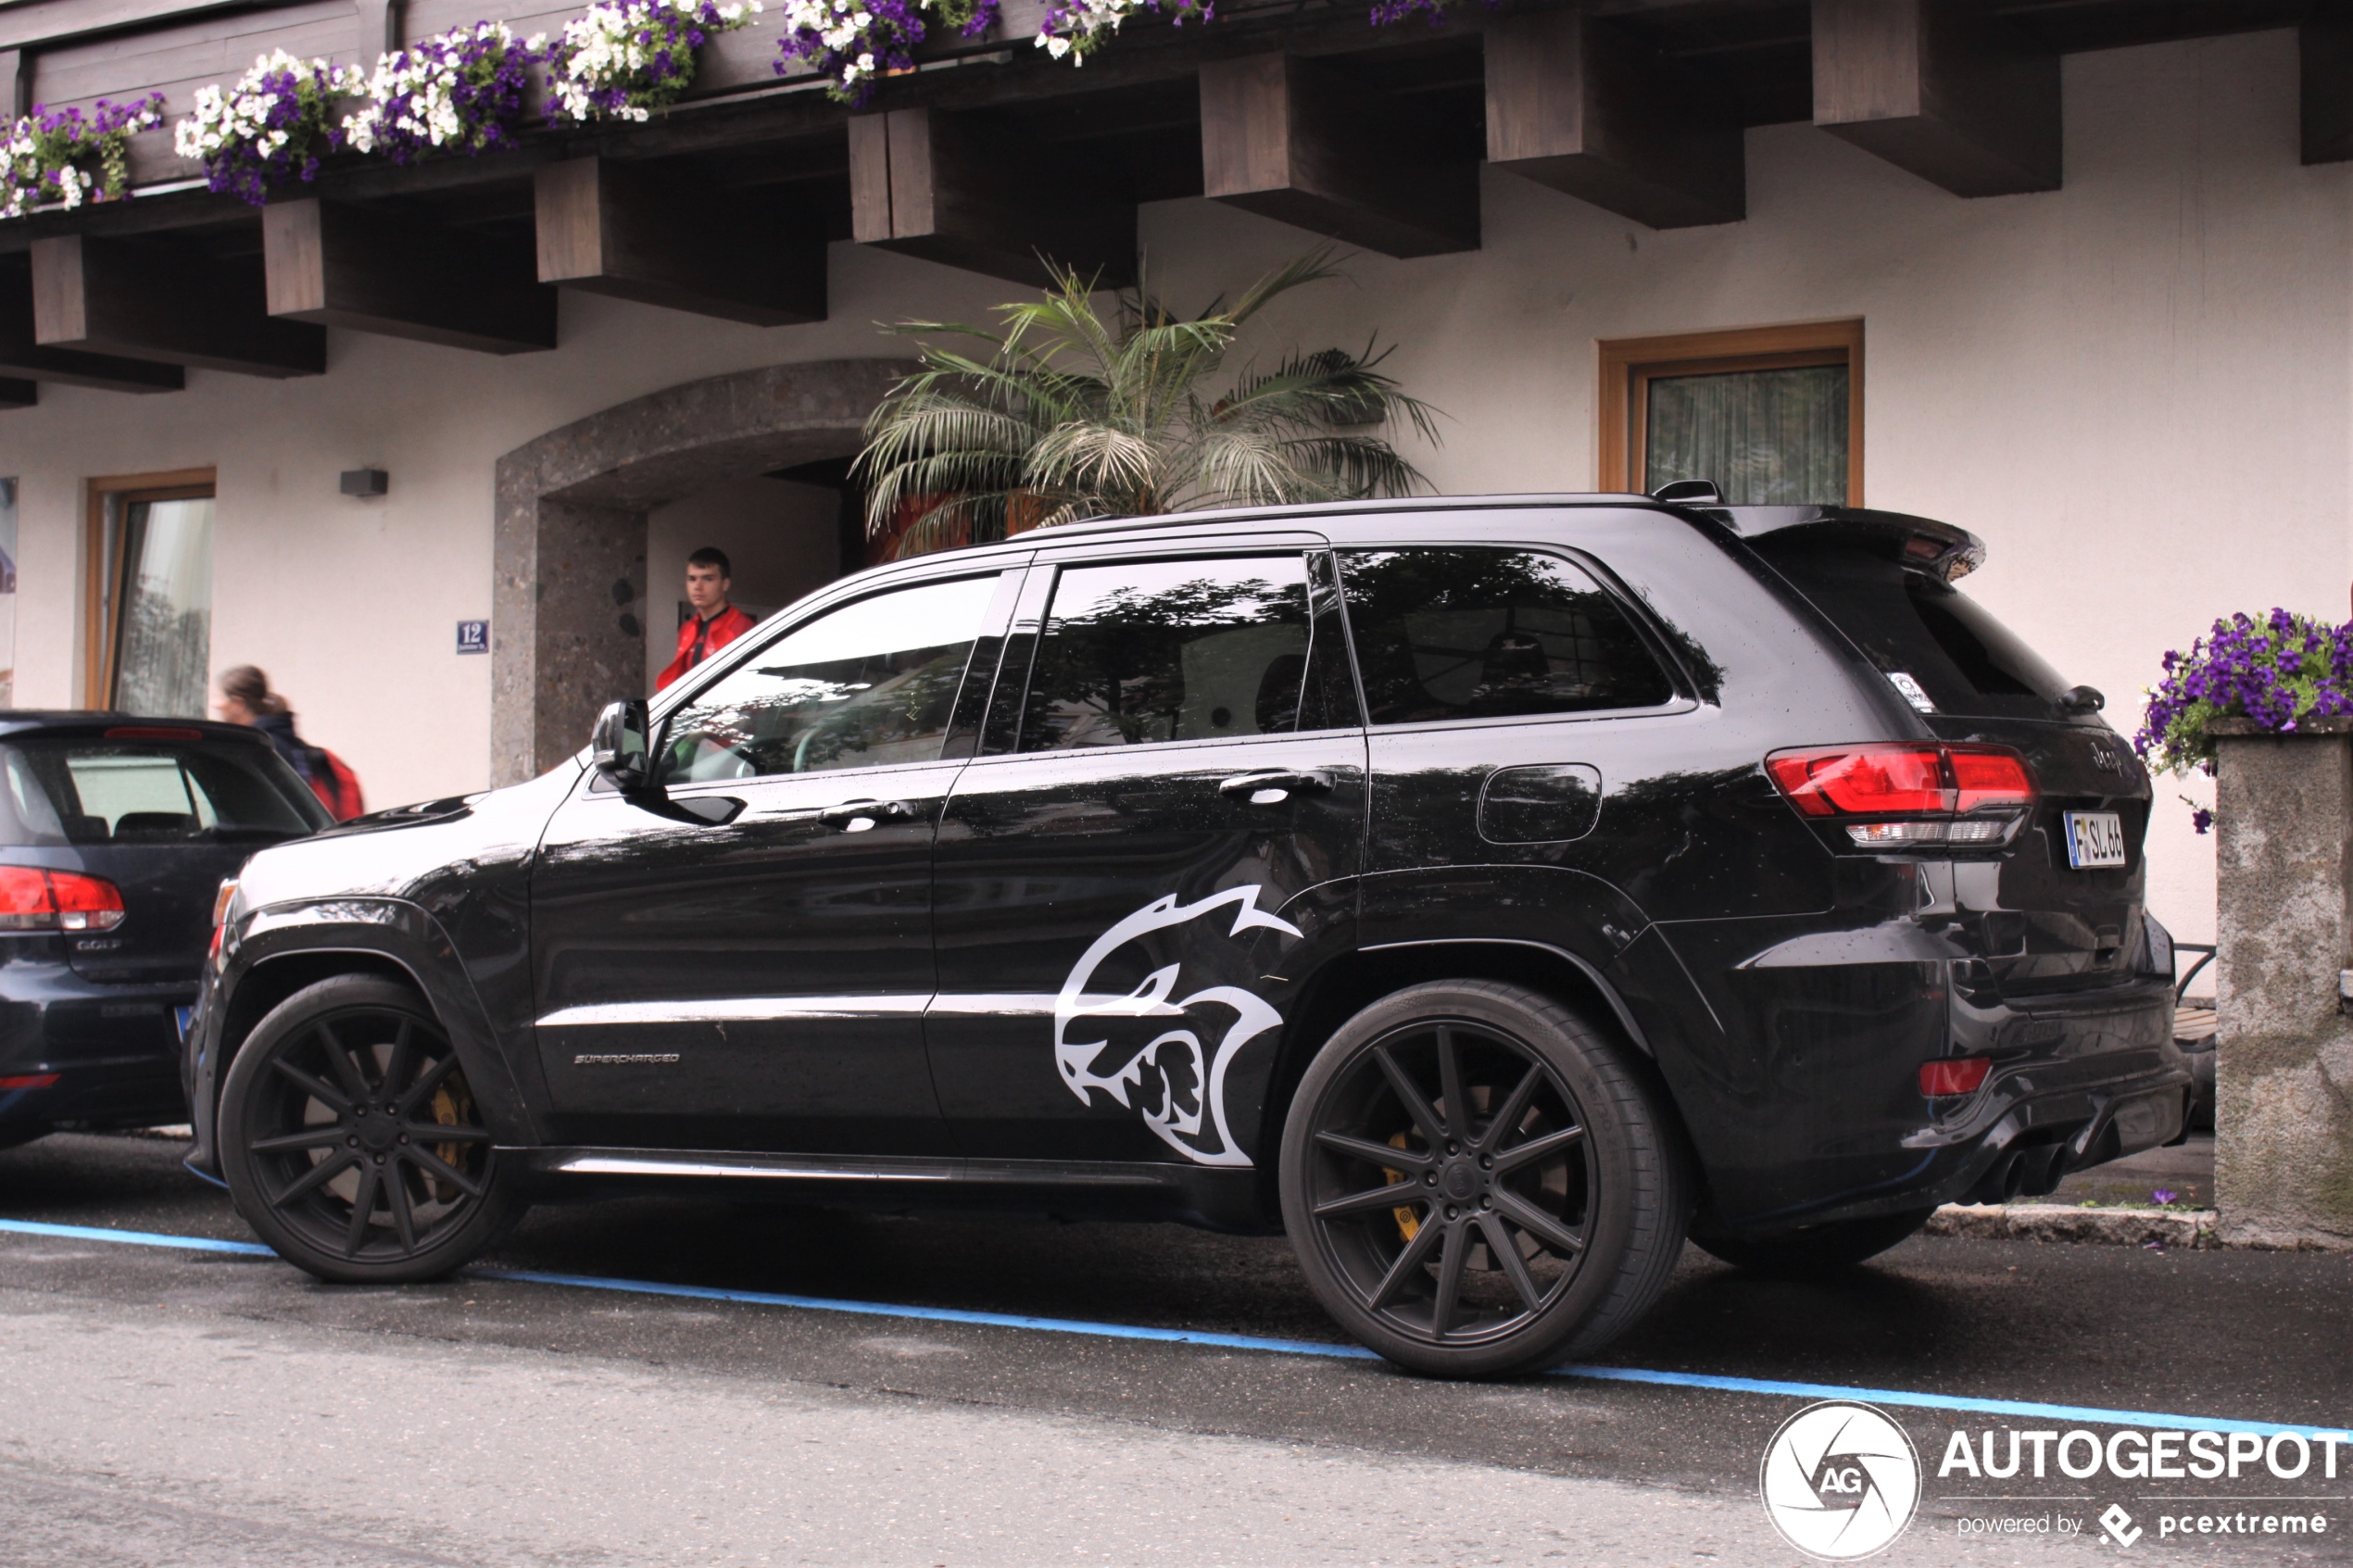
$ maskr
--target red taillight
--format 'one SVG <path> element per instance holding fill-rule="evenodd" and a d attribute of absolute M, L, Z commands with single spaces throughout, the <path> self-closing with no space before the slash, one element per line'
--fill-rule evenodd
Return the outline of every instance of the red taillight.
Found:
<path fill-rule="evenodd" d="M 104 738 L 143 740 L 195 742 L 205 739 L 203 732 L 193 728 L 141 725 L 112 726 L 104 732 Z"/>
<path fill-rule="evenodd" d="M 1867 746 L 1777 753 L 1766 762 L 1776 783 L 1801 810 L 1810 816 L 1869 815 L 1951 811 L 1951 797 L 1946 786 L 1943 749 L 1935 746 Z"/>
<path fill-rule="evenodd" d="M 1957 790 L 1957 811 L 1964 816 L 1990 809 L 2020 809 L 2032 803 L 2036 788 L 2023 759 L 2013 753 L 1994 748 L 1956 746 L 1945 748 Z"/>
<path fill-rule="evenodd" d="M 1799 812 L 1813 818 L 1896 819 L 1846 823 L 1849 838 L 1863 847 L 1910 847 L 1954 845 L 1992 846 L 2006 841 L 2014 822 L 2033 802 L 2036 785 L 2023 759 L 2008 749 L 1990 746 L 1902 744 L 1873 744 L 1781 751 L 1766 758 L 1766 771 Z"/>
<path fill-rule="evenodd" d="M 74 872 L 18 866 L 0 867 L 0 931 L 89 931 L 112 929 L 122 922 L 125 910 L 119 887 L 104 879 Z"/>
<path fill-rule="evenodd" d="M 1990 1067 L 1990 1058 L 1982 1056 L 1928 1061 L 1919 1066 L 1919 1079 L 1922 1094 L 1931 1098 L 1960 1096 L 1973 1093 L 1985 1082 Z"/>
<path fill-rule="evenodd" d="M 0 1091 L 32 1090 L 47 1088 L 57 1083 L 61 1075 L 57 1073 L 0 1077 Z"/>

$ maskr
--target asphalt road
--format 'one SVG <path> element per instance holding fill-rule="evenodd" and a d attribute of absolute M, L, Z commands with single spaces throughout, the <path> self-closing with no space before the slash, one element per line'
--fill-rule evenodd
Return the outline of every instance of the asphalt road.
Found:
<path fill-rule="evenodd" d="M 1807 1396 L 1562 1375 L 1470 1386 L 1425 1382 L 1365 1359 L 1114 1336 L 1088 1323 L 1335 1345 L 1280 1240 L 1001 1218 L 900 1219 L 651 1198 L 536 1210 L 479 1270 L 435 1286 L 326 1287 L 271 1258 L 0 1231 L 0 1563 L 1364 1562 L 1798 1563 L 1764 1519 L 1755 1482 L 1766 1441 Z M 1615 1368 L 1881 1390 L 1929 1466 L 1919 1519 L 1881 1562 L 2043 1563 L 2131 1556 L 2185 1562 L 2353 1562 L 2353 1449 L 2338 1475 L 2188 1482 L 1938 1477 L 1955 1430 L 2115 1428 L 2090 1417 L 1969 1414 L 1919 1402 L 1949 1396 L 2340 1429 L 2353 1424 L 2353 1257 L 2061 1247 L 1919 1238 L 1830 1284 L 1752 1280 L 1692 1251 L 1652 1317 L 1602 1359 Z M 66 1135 L 0 1155 L 0 1219 L 251 1242 L 222 1196 L 177 1169 L 177 1145 Z M 2160 1537 L 2159 1512 L 2321 1512 L 2332 1533 L 2296 1538 Z M 551 1273 L 906 1307 L 907 1317 L 490 1277 Z M 2080 1536 L 1961 1536 L 1962 1519 L 2076 1520 Z M 2146 1529 L 2129 1550 L 2093 1537 L 2111 1502 Z M 1030 1328 L 922 1315 L 945 1311 L 1052 1319 Z"/>

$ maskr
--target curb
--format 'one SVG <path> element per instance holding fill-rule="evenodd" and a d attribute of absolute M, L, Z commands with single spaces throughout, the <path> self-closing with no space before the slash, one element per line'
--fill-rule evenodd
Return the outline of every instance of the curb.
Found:
<path fill-rule="evenodd" d="M 2043 1242 L 2172 1247 L 2195 1249 L 2218 1248 L 2217 1211 L 2120 1208 L 2087 1208 L 2052 1204 L 1970 1205 L 1947 1204 L 1938 1209 L 1924 1229 L 1931 1236 Z"/>

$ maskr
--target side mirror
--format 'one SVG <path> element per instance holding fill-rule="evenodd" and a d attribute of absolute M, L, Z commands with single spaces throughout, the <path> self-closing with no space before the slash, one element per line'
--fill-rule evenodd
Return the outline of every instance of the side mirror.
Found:
<path fill-rule="evenodd" d="M 624 792 L 643 791 L 652 780 L 652 761 L 648 742 L 649 721 L 647 702 L 641 699 L 609 704 L 599 715 L 591 738 L 591 766 Z"/>

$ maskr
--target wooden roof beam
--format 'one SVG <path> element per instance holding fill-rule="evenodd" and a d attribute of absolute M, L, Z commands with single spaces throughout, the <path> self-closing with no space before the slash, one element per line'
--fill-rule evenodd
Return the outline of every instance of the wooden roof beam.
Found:
<path fill-rule="evenodd" d="M 314 325 L 272 319 L 265 308 L 266 288 L 259 267 L 218 260 L 187 241 L 68 235 L 36 239 L 31 246 L 35 341 L 42 346 L 273 378 L 324 373 L 324 331 Z"/>
<path fill-rule="evenodd" d="M 2061 182 L 2060 59 L 1991 12 L 1982 0 L 1813 0 L 1814 119 L 1817 126 L 1961 196 L 1985 196 L 2058 189 Z"/>
<path fill-rule="evenodd" d="M 1136 277 L 1135 206 L 1112 193 L 1084 189 L 1083 175 L 1027 139 L 974 117 L 919 107 L 852 117 L 849 122 L 853 236 L 857 242 L 1034 286 L 1050 282 L 1049 261 L 1099 277 L 1105 285 L 1124 285 Z"/>
<path fill-rule="evenodd" d="M 2338 6 L 2317 12 L 2299 26 L 2301 162 L 2307 165 L 2353 160 L 2353 6 Z"/>
<path fill-rule="evenodd" d="M 681 187 L 675 173 L 590 157 L 541 166 L 535 173 L 537 276 L 540 282 L 765 327 L 822 321 L 827 313 L 825 237 L 806 214 L 779 210 L 775 201 Z"/>
<path fill-rule="evenodd" d="M 34 382 L 46 381 L 102 390 L 138 393 L 170 392 L 182 389 L 185 376 L 182 367 L 43 346 L 37 343 L 31 268 L 21 257 L 0 258 L 0 375 Z"/>
<path fill-rule="evenodd" d="M 270 204 L 262 214 L 269 314 L 277 320 L 330 326 L 499 355 L 549 349 L 557 345 L 557 294 L 537 282 L 528 257 L 485 243 L 474 234 L 345 203 L 311 198 Z"/>
<path fill-rule="evenodd" d="M 1204 194 L 1211 198 L 1314 232 L 1400 258 L 1478 249 L 1481 243 L 1476 162 L 1443 158 L 1424 151 L 1420 111 L 1396 95 L 1354 82 L 1331 66 L 1285 52 L 1204 62 L 1200 78 Z"/>
<path fill-rule="evenodd" d="M 1668 61 L 1605 20 L 1575 11 L 1506 15 L 1490 27 L 1484 39 L 1488 158 L 1492 165 L 1660 230 L 1735 221 L 1745 217 L 1743 138 L 1739 124 L 1713 113 L 1712 96 Z"/>

